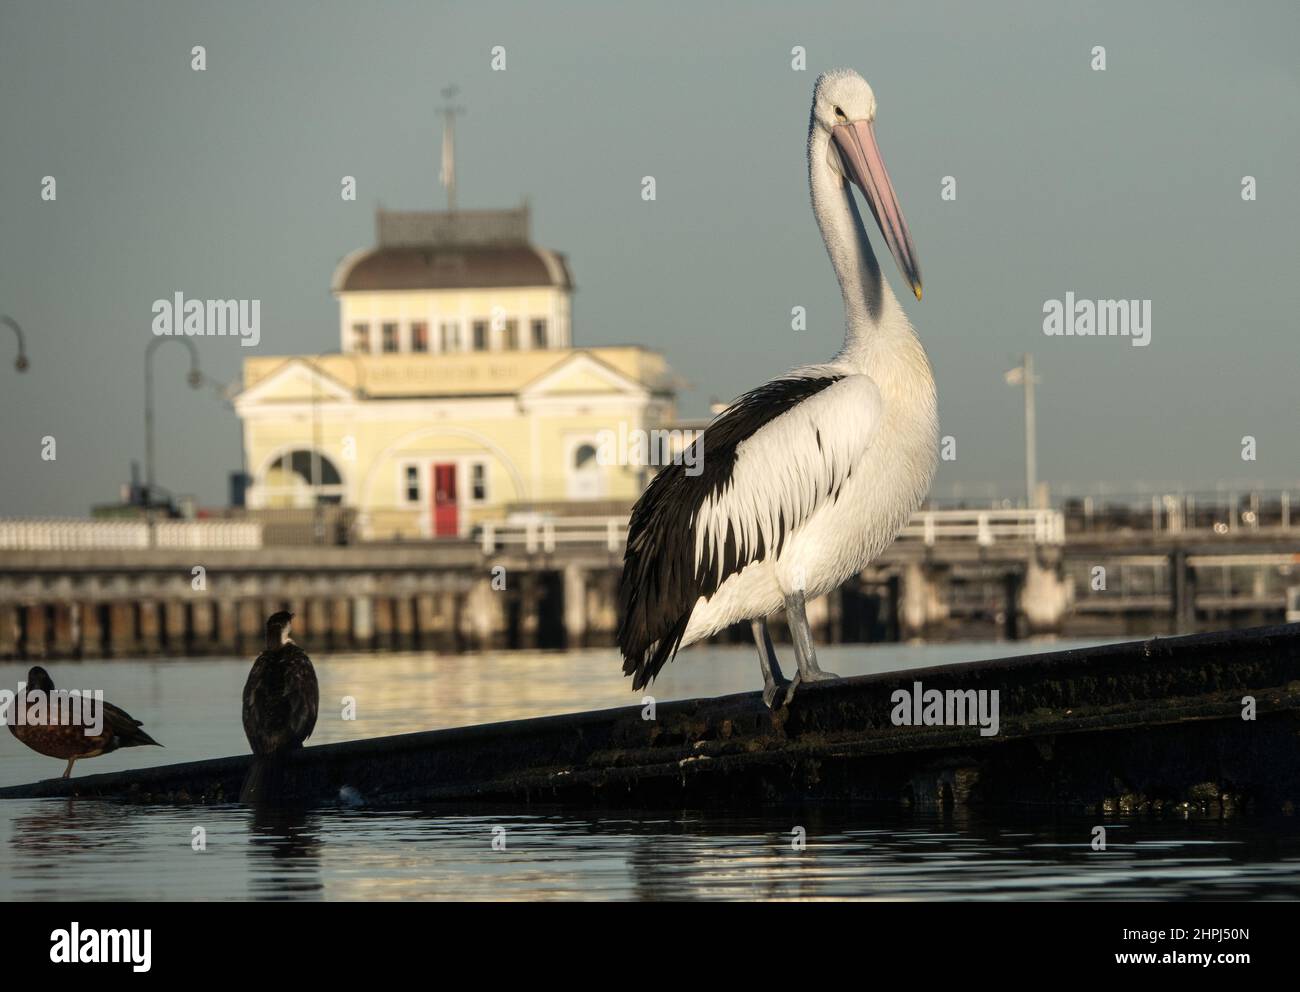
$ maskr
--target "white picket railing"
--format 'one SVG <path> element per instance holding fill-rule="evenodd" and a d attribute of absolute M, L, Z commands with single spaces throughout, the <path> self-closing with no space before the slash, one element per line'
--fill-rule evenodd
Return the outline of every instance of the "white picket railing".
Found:
<path fill-rule="evenodd" d="M 942 541 L 973 541 L 982 546 L 1009 541 L 1042 544 L 1063 544 L 1065 540 L 1065 522 L 1063 512 L 1049 509 L 1009 509 L 1005 510 L 925 510 L 916 512 L 899 536 L 898 540 L 921 540 L 928 546 Z"/>
<path fill-rule="evenodd" d="M 942 542 L 973 542 L 982 546 L 1009 542 L 1064 543 L 1064 515 L 1054 510 L 919 510 L 898 537 L 900 541 L 923 541 L 927 546 Z M 559 544 L 601 544 L 611 553 L 620 552 L 626 541 L 627 518 L 620 516 L 573 517 L 532 515 L 482 524 L 478 536 L 485 554 L 505 546 L 522 546 L 527 553 L 553 553 Z M 149 548 L 149 523 L 135 520 L 26 519 L 0 518 L 0 550 L 60 550 Z M 263 547 L 261 522 L 160 520 L 155 523 L 153 547 L 245 550 Z"/>
<path fill-rule="evenodd" d="M 554 552 L 557 543 L 602 543 L 610 553 L 619 552 L 626 540 L 627 519 L 621 516 L 597 517 L 532 517 L 498 523 L 488 522 L 481 525 L 480 538 L 484 553 L 490 553 L 501 545 L 523 545 L 527 553 Z"/>
<path fill-rule="evenodd" d="M 982 546 L 1011 542 L 1029 542 L 1037 544 L 1063 544 L 1065 537 L 1064 515 L 1059 511 L 1047 509 L 1010 509 L 1006 510 L 919 510 L 900 534 L 899 541 L 923 541 L 927 546 L 942 542 L 974 542 Z M 610 552 L 618 552 L 626 542 L 626 517 L 536 517 L 482 524 L 479 537 L 485 554 L 507 545 L 522 545 L 528 553 L 555 551 L 557 543 L 604 543 Z"/>
<path fill-rule="evenodd" d="M 40 518 L 24 519 L 0 517 L 0 550 L 73 550 L 150 548 L 149 523 L 137 520 L 95 520 Z M 241 521 L 169 520 L 156 521 L 153 547 L 174 548 L 248 550 L 262 547 L 262 524 L 255 522 Z"/>

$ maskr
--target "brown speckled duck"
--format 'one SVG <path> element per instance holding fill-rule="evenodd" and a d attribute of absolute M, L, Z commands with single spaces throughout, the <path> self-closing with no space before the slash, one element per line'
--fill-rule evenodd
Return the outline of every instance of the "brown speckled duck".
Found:
<path fill-rule="evenodd" d="M 114 705 L 104 701 L 102 727 L 98 733 L 88 734 L 84 723 L 68 723 L 46 722 L 38 724 L 20 724 L 16 717 L 8 726 L 14 737 L 31 749 L 43 755 L 64 759 L 68 762 L 62 777 L 69 778 L 76 760 L 106 754 L 121 748 L 148 745 L 163 746 L 141 729 L 141 722 Z M 56 687 L 44 668 L 36 666 L 29 671 L 26 684 L 26 694 L 48 693 Z"/>

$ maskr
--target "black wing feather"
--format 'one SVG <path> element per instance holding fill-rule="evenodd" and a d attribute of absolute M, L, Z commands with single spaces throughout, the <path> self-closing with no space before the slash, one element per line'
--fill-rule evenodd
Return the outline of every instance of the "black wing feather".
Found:
<path fill-rule="evenodd" d="M 623 673 L 632 676 L 634 691 L 646 685 L 676 653 L 697 600 L 712 596 L 728 576 L 763 558 L 767 550 L 761 538 L 749 553 L 741 554 L 739 537 L 730 526 L 725 538 L 722 567 L 718 567 L 717 556 L 707 549 L 698 569 L 695 564 L 696 518 L 703 503 L 725 487 L 734 469 L 738 446 L 770 421 L 843 378 L 835 375 L 809 376 L 792 375 L 774 380 L 745 394 L 714 420 L 694 443 L 691 462 L 703 469 L 698 475 L 687 475 L 685 459 L 679 458 L 659 471 L 632 510 L 620 590 L 620 622 L 617 639 L 624 659 Z M 777 554 L 785 542 L 787 523 L 782 512 L 776 538 Z"/>

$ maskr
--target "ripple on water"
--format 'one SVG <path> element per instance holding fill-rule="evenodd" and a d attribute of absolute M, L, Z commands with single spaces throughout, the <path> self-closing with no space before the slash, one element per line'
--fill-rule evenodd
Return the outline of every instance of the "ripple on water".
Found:
<path fill-rule="evenodd" d="M 1092 819 L 1053 817 L 1038 825 L 1021 812 L 992 816 L 903 813 L 895 809 L 765 810 L 761 815 L 552 813 L 339 810 L 260 816 L 241 808 L 140 807 L 79 800 L 9 802 L 0 823 L 0 895 L 7 899 L 407 900 L 414 899 L 990 899 L 1295 898 L 1300 892 L 1300 831 L 1292 818 L 1273 821 L 1124 821 L 1123 841 L 1100 852 L 1091 850 Z M 794 850 L 792 828 L 808 820 L 806 850 Z M 193 849 L 196 835 L 205 838 L 205 850 Z"/>

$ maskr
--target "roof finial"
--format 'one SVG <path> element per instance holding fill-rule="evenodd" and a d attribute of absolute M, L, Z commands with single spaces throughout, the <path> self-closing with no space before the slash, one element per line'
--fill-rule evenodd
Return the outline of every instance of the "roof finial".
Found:
<path fill-rule="evenodd" d="M 454 83 L 440 90 L 445 103 L 439 110 L 443 117 L 443 131 L 440 181 L 447 191 L 447 210 L 454 213 L 456 206 L 455 154 L 454 145 L 454 119 L 456 115 L 465 113 L 465 108 L 450 103 L 459 92 L 459 88 Z"/>

